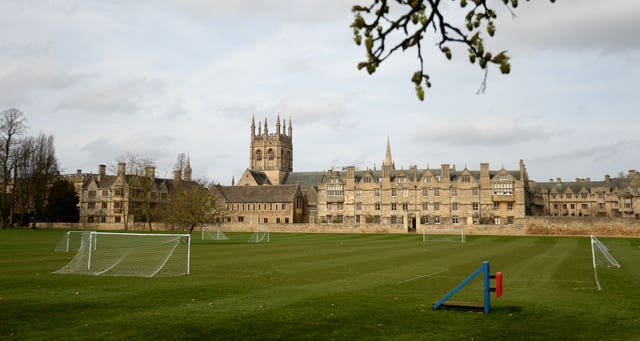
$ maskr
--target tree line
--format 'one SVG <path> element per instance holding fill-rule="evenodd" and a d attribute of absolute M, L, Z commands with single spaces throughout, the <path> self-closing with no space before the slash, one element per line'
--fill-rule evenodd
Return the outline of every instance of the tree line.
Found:
<path fill-rule="evenodd" d="M 59 171 L 58 162 L 55 154 L 54 139 L 52 135 L 41 133 L 34 137 L 27 135 L 26 115 L 18 109 L 11 108 L 2 111 L 0 115 L 0 227 L 26 226 L 31 221 L 78 221 L 77 207 L 78 199 L 72 184 L 66 181 L 58 179 Z"/>
<path fill-rule="evenodd" d="M 55 154 L 54 136 L 41 133 L 34 137 L 27 134 L 26 116 L 20 109 L 11 108 L 2 111 L 0 115 L 0 227 L 27 226 L 36 221 L 53 222 L 80 222 L 79 204 L 80 199 L 72 182 L 60 176 L 58 161 Z M 153 200 L 155 187 L 145 174 L 146 168 L 155 166 L 153 160 L 132 154 L 124 154 L 115 162 L 127 164 L 127 174 L 138 178 L 134 195 L 129 199 L 134 203 L 129 212 L 138 221 L 143 221 L 151 228 L 151 222 L 165 222 L 189 231 L 204 224 L 222 223 L 224 219 L 224 211 L 223 200 L 216 189 L 215 183 L 202 179 L 191 181 L 185 181 L 174 187 L 166 200 Z M 186 159 L 184 154 L 179 154 L 174 169 L 183 174 Z M 125 230 L 127 224 L 128 214 L 124 221 Z"/>

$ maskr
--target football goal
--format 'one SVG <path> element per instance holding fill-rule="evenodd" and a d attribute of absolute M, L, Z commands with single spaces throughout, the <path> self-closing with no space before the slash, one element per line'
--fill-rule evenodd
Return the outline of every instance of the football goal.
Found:
<path fill-rule="evenodd" d="M 463 243 L 467 241 L 464 233 L 464 229 L 460 228 L 424 228 L 422 235 L 423 242 L 437 242 L 441 241 L 450 242 L 459 242 Z"/>
<path fill-rule="evenodd" d="M 591 238 L 591 247 L 593 264 L 594 274 L 595 279 L 598 290 L 602 290 L 602 288 L 599 281 L 597 269 L 598 266 L 603 266 L 620 268 L 621 267 L 617 260 L 612 256 L 608 249 L 599 239 L 592 235 Z"/>
<path fill-rule="evenodd" d="M 269 230 L 268 228 L 262 229 L 258 228 L 250 237 L 248 241 L 249 242 L 257 243 L 266 242 L 270 242 L 270 237 Z"/>
<path fill-rule="evenodd" d="M 203 225 L 202 228 L 202 240 L 227 240 L 229 239 L 223 232 L 220 226 L 209 226 Z"/>
<path fill-rule="evenodd" d="M 81 244 L 82 238 L 82 233 L 93 232 L 95 231 L 67 231 L 60 240 L 57 245 L 54 251 L 60 252 L 64 252 L 75 251 L 79 249 Z"/>
<path fill-rule="evenodd" d="M 117 276 L 160 277 L 186 275 L 190 274 L 190 234 L 153 234 L 98 232 L 82 232 L 79 248 L 74 258 L 65 266 L 54 272 L 56 274 L 81 274 L 98 276 L 103 275 Z"/>

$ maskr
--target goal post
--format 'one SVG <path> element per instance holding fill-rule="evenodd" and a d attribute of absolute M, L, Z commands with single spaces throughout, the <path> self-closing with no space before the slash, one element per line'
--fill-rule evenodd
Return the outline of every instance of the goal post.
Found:
<path fill-rule="evenodd" d="M 452 242 L 457 242 L 466 243 L 466 237 L 463 228 L 424 228 L 422 231 L 422 238 L 423 242 L 447 241 Z"/>
<path fill-rule="evenodd" d="M 201 236 L 202 240 L 229 240 L 229 239 L 224 233 L 222 230 L 221 226 L 213 226 L 203 225 L 201 229 Z"/>
<path fill-rule="evenodd" d="M 79 249 L 82 241 L 82 234 L 89 232 L 96 232 L 94 231 L 79 231 L 73 230 L 75 231 L 67 231 L 59 241 L 54 251 L 59 252 L 64 252 L 75 251 Z"/>
<path fill-rule="evenodd" d="M 255 232 L 251 235 L 248 241 L 248 242 L 257 243 L 267 242 L 268 244 L 270 241 L 270 236 L 269 229 L 267 228 L 262 228 L 264 229 L 257 228 Z"/>
<path fill-rule="evenodd" d="M 102 232 L 82 232 L 80 246 L 74 258 L 65 266 L 54 272 L 56 274 L 73 274 L 123 276 L 152 277 L 163 277 L 185 275 L 190 275 L 190 234 L 153 234 Z"/>
<path fill-rule="evenodd" d="M 599 281 L 597 269 L 599 265 L 600 266 L 606 265 L 608 267 L 613 267 L 620 268 L 621 266 L 617 260 L 611 254 L 608 248 L 595 236 L 591 235 L 590 241 L 591 243 L 592 259 L 594 272 L 594 276 L 598 290 L 602 290 L 602 288 Z"/>

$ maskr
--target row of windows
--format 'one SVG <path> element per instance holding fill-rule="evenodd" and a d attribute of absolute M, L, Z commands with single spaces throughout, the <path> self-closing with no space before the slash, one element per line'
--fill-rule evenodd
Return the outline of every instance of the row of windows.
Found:
<path fill-rule="evenodd" d="M 102 223 L 106 223 L 107 221 L 107 217 L 105 216 L 87 216 L 87 223 L 98 223 L 98 222 Z M 114 218 L 113 222 L 116 223 L 121 223 L 122 221 L 122 217 L 120 216 L 116 216 L 112 217 Z"/>
<path fill-rule="evenodd" d="M 422 181 L 425 183 L 438 182 L 442 181 L 442 177 L 438 175 L 439 176 L 428 176 L 424 177 Z M 461 182 L 467 183 L 471 182 L 471 175 L 461 175 Z M 403 176 L 397 178 L 395 182 L 402 184 L 407 183 L 407 178 Z M 499 175 L 497 179 L 500 181 L 509 181 L 510 179 L 508 175 Z M 361 180 L 365 183 L 369 183 L 374 182 L 374 179 L 369 176 L 366 176 Z M 380 182 L 383 180 L 379 177 L 376 182 Z"/>
<path fill-rule="evenodd" d="M 88 209 L 95 209 L 99 206 L 102 209 L 107 209 L 108 207 L 108 202 L 102 202 L 98 203 L 94 202 L 88 202 L 87 205 Z M 113 209 L 117 210 L 122 208 L 122 202 L 113 202 Z"/>
<path fill-rule="evenodd" d="M 226 207 L 227 210 L 236 211 L 264 211 L 283 210 L 287 210 L 287 203 L 262 203 L 264 204 L 258 203 L 259 204 L 252 203 L 254 204 L 227 204 Z"/>
<path fill-rule="evenodd" d="M 275 219 L 275 223 L 283 223 L 287 224 L 291 222 L 290 221 L 289 217 L 283 217 L 285 218 L 277 217 Z M 240 223 L 246 222 L 244 216 L 237 216 L 237 222 Z M 264 217 L 262 221 L 264 223 L 270 223 L 269 218 Z M 230 217 L 226 217 L 226 221 L 230 223 L 233 219 L 229 216 Z"/>
<path fill-rule="evenodd" d="M 422 197 L 429 197 L 429 188 L 421 188 L 421 193 Z M 440 196 L 440 188 L 432 188 L 433 196 L 437 197 Z M 451 196 L 458 196 L 458 187 L 451 187 Z M 479 196 L 479 187 L 472 187 L 472 196 Z M 407 198 L 409 197 L 409 189 L 402 189 L 402 197 Z M 360 189 L 356 189 L 355 192 L 357 198 L 361 198 L 364 192 Z M 398 191 L 396 188 L 391 188 L 391 197 L 397 197 Z M 381 188 L 374 188 L 374 196 L 381 196 Z M 328 186 L 327 191 L 328 195 L 332 195 L 332 190 L 330 186 Z M 343 191 L 342 191 L 340 195 L 343 195 Z"/>
<path fill-rule="evenodd" d="M 420 225 L 426 225 L 433 224 L 437 225 L 442 224 L 443 219 L 439 216 L 420 216 Z M 340 215 L 335 216 L 331 215 L 326 215 L 324 222 L 331 223 L 344 223 L 344 216 Z M 395 224 L 402 223 L 402 217 L 393 215 L 389 217 L 389 219 L 391 224 Z M 382 217 L 379 215 L 374 215 L 370 222 L 376 224 L 382 224 Z M 450 218 L 451 220 L 451 224 L 457 225 L 462 223 L 459 216 L 454 216 Z M 361 224 L 364 219 L 362 215 L 355 215 L 355 224 Z M 515 224 L 515 217 L 509 216 L 506 220 L 506 224 Z M 501 217 L 494 217 L 494 224 L 502 224 L 502 220 Z M 480 224 L 480 217 L 473 217 L 473 224 Z"/>
<path fill-rule="evenodd" d="M 586 193 L 578 193 L 580 194 L 580 198 L 584 199 L 588 199 L 590 197 L 588 196 L 594 197 L 594 196 L 600 199 L 604 198 L 604 193 L 602 192 L 598 192 L 594 194 Z M 559 197 L 561 199 L 565 197 L 568 199 L 570 199 L 574 197 L 574 193 L 568 193 L 560 194 L 556 193 L 552 193 L 550 194 L 552 199 L 555 199 Z M 575 198 L 578 198 L 578 194 L 575 194 Z"/>
<path fill-rule="evenodd" d="M 142 197 L 144 193 L 144 190 L 140 189 L 136 189 L 132 190 L 132 196 L 135 197 Z M 97 196 L 97 191 L 93 190 L 89 190 L 91 191 L 88 191 L 88 197 L 91 198 L 96 198 Z M 123 195 L 123 191 L 119 189 L 117 189 L 113 191 L 113 195 L 117 197 L 119 197 Z M 107 190 L 102 190 L 100 195 L 104 198 L 109 196 L 109 191 Z M 156 192 L 151 192 L 151 197 L 155 199 L 158 195 L 158 193 Z M 161 195 L 162 199 L 166 199 L 167 197 L 167 193 L 162 193 Z"/>
<path fill-rule="evenodd" d="M 431 204 L 434 211 L 439 211 L 442 203 L 436 202 Z M 423 202 L 421 206 L 423 211 L 428 211 L 430 207 L 430 203 Z M 451 203 L 451 211 L 458 211 L 459 207 L 459 203 Z M 390 207 L 392 211 L 397 211 L 399 206 L 398 203 L 390 203 Z M 409 203 L 400 203 L 401 207 L 403 211 L 408 211 L 409 207 Z M 355 209 L 358 211 L 362 210 L 362 202 L 355 202 Z M 472 203 L 472 211 L 479 211 L 479 203 Z M 496 211 L 500 210 L 501 203 L 493 203 L 493 210 Z M 344 209 L 343 203 L 336 203 L 336 210 L 340 211 Z M 374 210 L 380 211 L 382 204 L 380 203 L 374 203 Z M 513 203 L 507 203 L 507 211 L 513 211 Z M 334 208 L 332 203 L 327 203 L 327 210 L 330 211 Z"/>

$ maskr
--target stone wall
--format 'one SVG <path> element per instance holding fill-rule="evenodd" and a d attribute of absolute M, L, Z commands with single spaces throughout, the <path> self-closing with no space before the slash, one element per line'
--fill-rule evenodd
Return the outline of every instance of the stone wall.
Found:
<path fill-rule="evenodd" d="M 527 217 L 525 223 L 527 234 L 552 235 L 586 235 L 609 236 L 629 236 L 640 237 L 640 220 L 627 218 L 595 217 L 570 217 L 548 216 L 540 217 Z"/>
<path fill-rule="evenodd" d="M 465 234 L 472 235 L 586 235 L 609 236 L 629 236 L 640 237 L 640 220 L 624 218 L 592 217 L 550 217 L 526 217 L 523 224 L 503 225 L 427 225 L 428 228 L 464 228 Z M 423 226 L 419 226 L 416 232 L 410 232 L 401 224 L 390 225 L 384 224 L 363 224 L 356 226 L 348 224 L 238 224 L 228 223 L 223 226 L 224 232 L 253 232 L 258 227 L 262 229 L 268 228 L 270 232 L 321 233 L 421 233 Z M 37 223 L 37 228 L 53 228 L 78 230 L 82 229 L 93 230 L 124 230 L 123 224 L 98 223 L 94 224 L 66 223 Z M 152 231 L 180 231 L 180 229 L 160 223 L 156 223 L 152 225 Z M 128 230 L 133 231 L 149 231 L 147 224 L 140 223 L 133 226 L 129 225 Z"/>

